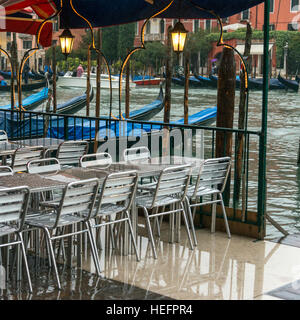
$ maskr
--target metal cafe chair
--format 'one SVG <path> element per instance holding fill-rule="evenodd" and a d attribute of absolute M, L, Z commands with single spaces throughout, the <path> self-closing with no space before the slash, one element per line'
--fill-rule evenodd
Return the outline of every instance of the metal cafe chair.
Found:
<path fill-rule="evenodd" d="M 106 152 L 102 152 L 104 153 L 99 153 L 83 155 L 80 159 L 79 164 L 80 162 L 80 167 L 87 168 L 91 168 L 95 167 L 97 168 L 104 169 L 108 168 L 111 164 L 112 162 L 112 158 L 110 154 Z"/>
<path fill-rule="evenodd" d="M 123 155 L 124 161 L 128 162 L 139 163 L 148 163 L 151 158 L 151 156 L 150 152 L 148 148 L 144 146 L 140 147 L 132 148 L 128 148 L 123 151 Z"/>
<path fill-rule="evenodd" d="M 27 163 L 32 160 L 39 159 L 43 158 L 44 152 L 44 147 L 40 146 L 35 146 L 31 147 L 24 147 L 16 149 L 12 157 L 11 163 L 10 165 L 14 172 L 26 172 L 27 170 Z"/>
<path fill-rule="evenodd" d="M 95 219 L 95 224 L 92 226 L 90 219 L 88 222 L 91 234 L 93 228 L 99 228 L 103 226 L 111 226 L 115 224 L 119 224 L 123 222 L 128 223 L 130 233 L 138 262 L 140 260 L 137 248 L 136 241 L 131 222 L 129 212 L 131 208 L 136 190 L 138 176 L 136 171 L 127 171 L 125 172 L 120 172 L 108 174 L 105 179 L 102 185 L 95 209 L 91 217 Z M 111 235 L 115 232 L 110 227 Z M 95 247 L 97 247 L 96 242 L 94 243 Z"/>
<path fill-rule="evenodd" d="M 14 174 L 14 172 L 11 167 L 7 166 L 0 166 L 0 177 L 12 175 Z"/>
<path fill-rule="evenodd" d="M 230 239 L 231 235 L 227 219 L 226 211 L 224 206 L 222 194 L 225 188 L 226 183 L 230 170 L 231 165 L 231 161 L 230 157 L 222 157 L 218 158 L 214 158 L 205 160 L 200 168 L 199 172 L 194 184 L 190 185 L 186 197 L 186 204 L 191 222 L 192 226 L 194 221 L 196 207 L 209 204 L 213 205 L 211 228 L 211 232 L 215 232 L 216 214 L 216 204 L 220 203 L 222 208 L 226 231 Z M 203 198 L 205 196 L 213 196 L 213 199 L 209 201 L 204 201 Z M 195 233 L 193 233 L 195 245 L 197 244 Z M 202 196 L 202 202 L 196 201 Z M 191 208 L 193 208 L 193 216 L 191 213 Z M 193 201 L 195 203 L 190 203 Z"/>
<path fill-rule="evenodd" d="M 153 233 L 150 221 L 150 218 L 155 218 L 159 216 L 169 215 L 173 213 L 180 212 L 182 213 L 191 249 L 193 249 L 193 245 L 189 229 L 185 208 L 183 202 L 185 198 L 190 179 L 191 166 L 189 164 L 183 165 L 165 168 L 161 172 L 154 190 L 149 189 L 150 193 L 143 196 L 137 197 L 136 202 L 137 206 L 143 209 L 150 242 L 153 250 L 154 258 L 157 259 L 157 255 L 154 240 Z M 157 212 L 156 208 L 172 205 L 176 205 L 177 203 L 181 206 L 177 209 L 171 209 L 168 211 Z M 149 214 L 149 209 L 153 209 L 154 213 Z"/>
<path fill-rule="evenodd" d="M 92 256 L 96 267 L 97 274 L 100 275 L 100 272 L 97 254 L 95 250 L 93 238 L 87 223 L 90 218 L 98 192 L 99 184 L 99 180 L 95 178 L 69 183 L 64 189 L 62 198 L 58 201 L 46 201 L 40 204 L 41 208 L 53 209 L 51 211 L 40 215 L 33 216 L 25 220 L 25 223 L 30 227 L 43 229 L 47 241 L 58 287 L 60 290 L 61 287 L 52 241 L 79 234 L 88 233 L 88 237 L 91 245 Z M 54 231 L 67 226 L 73 226 L 78 223 L 85 223 L 86 228 L 80 228 L 76 231 L 72 231 L 58 234 L 57 232 L 53 235 Z M 80 241 L 76 242 L 79 246 Z"/>
<path fill-rule="evenodd" d="M 79 164 L 80 158 L 88 152 L 88 147 L 89 145 L 87 141 L 83 141 L 82 140 L 78 141 L 65 141 L 60 144 L 57 151 L 56 157 L 60 162 L 63 167 L 78 166 L 79 166 Z"/>
<path fill-rule="evenodd" d="M 1 130 L 0 131 L 0 143 L 3 142 L 8 142 L 8 136 L 6 132 L 7 131 Z"/>
<path fill-rule="evenodd" d="M 33 174 L 54 174 L 61 170 L 61 166 L 59 160 L 55 158 L 46 158 L 42 159 L 37 159 L 29 161 L 26 165 L 27 169 L 27 172 Z"/>
<path fill-rule="evenodd" d="M 0 188 L 0 237 L 2 240 L 0 243 L 0 249 L 4 247 L 9 247 L 13 245 L 20 245 L 22 254 L 24 261 L 29 287 L 30 292 L 32 292 L 32 287 L 26 254 L 25 247 L 22 234 L 25 219 L 28 207 L 30 191 L 26 186 L 21 186 L 13 188 Z M 10 235 L 16 235 L 18 239 L 12 240 L 6 237 Z M 20 275 L 16 278 L 20 279 Z"/>

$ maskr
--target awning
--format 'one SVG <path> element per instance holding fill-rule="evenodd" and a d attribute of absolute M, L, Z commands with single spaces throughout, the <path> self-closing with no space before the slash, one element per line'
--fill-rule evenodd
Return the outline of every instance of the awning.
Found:
<path fill-rule="evenodd" d="M 251 46 L 250 55 L 263 55 L 264 49 L 264 45 L 262 44 L 252 44 Z M 235 47 L 235 48 L 237 51 L 243 55 L 244 53 L 245 46 L 244 44 L 240 44 Z M 274 44 L 269 44 L 269 52 L 272 49 L 273 45 Z"/>
<path fill-rule="evenodd" d="M 39 19 L 32 19 L 32 15 L 21 13 L 17 13 L 8 16 L 0 17 L 0 26 L 2 20 L 5 19 L 5 24 L 2 23 L 1 32 L 14 32 L 33 35 L 37 35 L 36 34 L 43 20 Z M 52 34 L 53 26 L 52 21 L 47 21 L 43 27 L 40 34 L 40 44 L 44 47 L 48 47 L 52 45 Z"/>
<path fill-rule="evenodd" d="M 170 0 L 115 0 L 111 1 L 103 0 L 73 0 L 73 6 L 82 16 L 89 20 L 93 27 L 102 27 L 121 24 L 143 20 L 150 17 L 164 8 L 172 1 Z M 216 17 L 207 10 L 212 10 L 222 18 L 230 16 L 254 6 L 263 2 L 263 0 L 174 0 L 171 6 L 158 17 L 169 18 L 206 18 L 211 19 Z M 53 14 L 60 6 L 61 0 L 7 0 L 1 1 L 4 8 L 8 10 L 7 14 L 13 13 L 29 6 L 41 17 L 47 17 Z M 84 20 L 75 14 L 70 7 L 66 7 L 68 1 L 62 1 L 66 9 L 64 17 L 61 21 L 63 23 L 67 21 L 69 28 L 86 28 L 87 24 Z"/>

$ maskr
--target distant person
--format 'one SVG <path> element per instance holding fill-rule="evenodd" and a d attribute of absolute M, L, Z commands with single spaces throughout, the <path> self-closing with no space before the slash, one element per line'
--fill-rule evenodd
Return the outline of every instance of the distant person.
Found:
<path fill-rule="evenodd" d="M 77 77 L 81 77 L 84 71 L 82 66 L 80 63 L 77 69 Z"/>
<path fill-rule="evenodd" d="M 212 73 L 213 75 L 217 74 L 217 67 L 215 61 L 212 65 Z"/>
<path fill-rule="evenodd" d="M 28 64 L 25 64 L 23 71 L 24 75 L 24 80 L 25 84 L 28 84 L 29 74 L 30 68 Z"/>

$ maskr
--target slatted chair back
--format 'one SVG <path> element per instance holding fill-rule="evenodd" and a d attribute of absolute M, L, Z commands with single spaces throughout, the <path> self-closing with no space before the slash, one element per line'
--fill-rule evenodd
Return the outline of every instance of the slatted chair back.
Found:
<path fill-rule="evenodd" d="M 88 220 L 94 207 L 96 197 L 98 193 L 99 185 L 99 181 L 96 177 L 91 179 L 88 179 L 69 183 L 65 188 L 59 206 L 57 213 L 56 220 L 53 227 L 54 229 L 59 223 L 59 221 L 62 216 L 72 214 L 84 214 Z"/>
<path fill-rule="evenodd" d="M 129 210 L 132 204 L 133 198 L 135 194 L 137 186 L 138 176 L 137 171 L 133 170 L 125 172 L 120 173 L 120 172 L 108 174 L 102 185 L 98 203 L 98 207 L 95 213 L 101 212 L 102 205 L 111 204 L 117 204 L 124 209 L 123 211 Z"/>
<path fill-rule="evenodd" d="M 29 161 L 43 158 L 44 152 L 44 147 L 40 146 L 33 146 L 35 147 L 30 147 L 18 148 L 14 153 L 12 159 L 12 164 L 11 166 L 14 172 L 26 172 L 27 170 L 27 164 Z"/>
<path fill-rule="evenodd" d="M 8 137 L 6 131 L 2 130 L 0 130 L 0 143 L 3 142 L 8 142 Z"/>
<path fill-rule="evenodd" d="M 81 157 L 87 153 L 88 149 L 88 142 L 86 141 L 63 141 L 59 146 L 56 157 L 60 162 L 62 166 L 63 165 L 79 166 L 79 161 Z"/>
<path fill-rule="evenodd" d="M 47 159 L 42 159 L 32 160 L 27 163 L 27 172 L 33 174 L 54 174 L 61 170 L 61 166 L 59 160 L 55 158 L 45 158 Z"/>
<path fill-rule="evenodd" d="M 124 161 L 128 162 L 139 163 L 147 163 L 149 162 L 151 158 L 151 154 L 148 148 L 144 146 L 140 147 L 132 148 L 125 149 L 123 153 Z"/>
<path fill-rule="evenodd" d="M 217 189 L 221 192 L 223 192 L 225 187 L 228 176 L 230 171 L 231 161 L 231 157 L 222 157 L 218 158 L 214 158 L 205 160 L 200 168 L 198 176 L 196 182 L 194 192 L 194 197 L 200 188 L 210 188 Z"/>
<path fill-rule="evenodd" d="M 18 224 L 18 231 L 21 231 L 23 228 L 25 217 L 28 207 L 29 198 L 30 192 L 28 187 L 24 186 L 18 186 L 20 187 L 8 188 L 0 188 L 0 223 L 12 223 L 14 222 Z"/>
<path fill-rule="evenodd" d="M 181 201 L 185 198 L 190 179 L 191 169 L 191 164 L 182 165 L 171 167 L 166 168 L 161 171 L 156 187 L 153 198 L 152 207 L 158 207 L 158 202 L 163 197 L 167 197 L 165 196 L 173 197 Z"/>
<path fill-rule="evenodd" d="M 11 167 L 7 166 L 0 166 L 0 177 L 13 175 L 14 173 Z"/>
<path fill-rule="evenodd" d="M 105 152 L 102 153 L 88 154 L 81 157 L 80 160 L 80 167 L 89 168 L 95 168 L 104 169 L 108 168 L 111 164 L 112 162 L 112 158 L 110 154 Z"/>

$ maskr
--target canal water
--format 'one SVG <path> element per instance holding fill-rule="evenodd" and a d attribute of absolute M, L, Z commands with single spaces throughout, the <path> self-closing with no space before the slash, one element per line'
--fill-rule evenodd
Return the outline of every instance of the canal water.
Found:
<path fill-rule="evenodd" d="M 274 219 L 290 233 L 300 233 L 300 169 L 297 165 L 297 158 L 300 133 L 300 93 L 279 91 L 270 91 L 269 98 L 267 147 L 267 211 Z M 210 89 L 189 89 L 189 110 L 190 114 L 200 111 L 207 107 L 215 106 L 217 101 L 217 91 Z M 134 110 L 152 102 L 157 96 L 159 92 L 159 86 L 144 87 L 138 86 L 130 91 L 130 109 Z M 262 91 L 250 91 L 249 100 L 248 129 L 259 130 L 261 125 Z M 176 120 L 183 117 L 183 88 L 172 88 L 171 120 Z M 57 101 L 61 103 L 75 96 L 83 93 L 85 89 L 65 88 L 57 87 Z M 101 90 L 101 115 L 108 115 L 109 109 L 109 90 Z M 270 239 L 282 236 L 282 234 L 269 224 L 267 224 L 267 234 L 266 238 Z M 118 90 L 113 90 L 113 115 L 118 116 Z M 257 186 L 257 172 L 251 172 L 251 165 L 249 179 L 251 185 Z M 257 195 L 250 192 L 249 197 L 250 208 L 256 206 Z M 10 95 L 1 93 L 0 100 L 0 105 L 8 104 Z M 236 90 L 235 119 L 235 125 L 237 122 L 237 117 L 239 98 L 239 92 Z M 258 162 L 258 152 L 250 155 L 252 162 Z M 95 98 L 91 104 L 91 116 L 94 116 L 95 108 Z M 153 120 L 163 120 L 163 112 L 160 112 Z M 85 115 L 84 109 L 77 114 Z M 124 113 L 124 102 L 121 107 Z"/>

